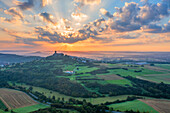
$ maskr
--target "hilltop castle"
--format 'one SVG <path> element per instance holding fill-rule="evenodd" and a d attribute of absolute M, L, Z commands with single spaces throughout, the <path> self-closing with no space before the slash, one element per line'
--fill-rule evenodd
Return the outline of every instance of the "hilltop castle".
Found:
<path fill-rule="evenodd" d="M 54 51 L 56 52 L 52 55 L 55 56 L 64 56 L 64 54 L 62 53 L 57 53 L 57 51 Z"/>

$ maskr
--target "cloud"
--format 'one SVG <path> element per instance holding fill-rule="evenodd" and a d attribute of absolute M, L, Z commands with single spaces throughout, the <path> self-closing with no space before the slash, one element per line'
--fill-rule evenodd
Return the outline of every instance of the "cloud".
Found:
<path fill-rule="evenodd" d="M 34 5 L 34 0 L 28 0 L 28 2 L 23 2 L 19 3 L 18 7 L 23 10 L 27 10 L 33 7 Z"/>
<path fill-rule="evenodd" d="M 168 8 L 167 4 L 163 3 L 160 3 L 156 4 L 146 4 L 145 6 L 141 7 L 140 8 L 139 15 L 137 16 L 135 21 L 143 25 L 145 25 L 151 22 L 160 21 L 163 17 L 168 16 L 169 16 Z"/>
<path fill-rule="evenodd" d="M 11 15 L 15 17 L 19 17 L 22 21 L 24 18 L 24 17 L 22 13 L 22 12 L 16 10 L 16 8 L 11 8 L 8 10 L 3 11 L 7 14 Z"/>
<path fill-rule="evenodd" d="M 133 36 L 127 35 L 121 35 L 115 38 L 122 39 L 134 39 L 138 38 Z"/>
<path fill-rule="evenodd" d="M 19 19 L 15 17 L 8 19 L 10 18 L 0 17 L 0 21 L 3 23 L 9 23 L 18 24 L 22 24 L 22 21 Z"/>
<path fill-rule="evenodd" d="M 40 0 L 42 8 L 43 7 L 44 7 L 50 4 L 52 4 L 53 1 L 51 0 Z"/>
<path fill-rule="evenodd" d="M 80 41 L 85 40 L 91 37 L 93 37 L 93 36 L 92 32 L 91 34 L 86 32 L 86 30 L 79 30 L 75 32 L 63 32 L 61 33 L 56 31 L 50 32 L 49 28 L 48 30 L 44 28 L 40 27 L 37 27 L 36 29 L 36 33 L 40 34 L 39 35 L 39 39 L 46 41 L 48 41 L 50 43 L 74 43 Z"/>
<path fill-rule="evenodd" d="M 142 29 L 144 32 L 153 33 L 169 33 L 170 31 L 170 20 L 168 23 L 161 26 L 162 25 L 152 24 L 146 25 L 142 27 Z"/>
<path fill-rule="evenodd" d="M 100 9 L 101 14 L 109 18 L 113 18 L 113 15 L 105 9 L 103 8 Z"/>
<path fill-rule="evenodd" d="M 170 32 L 170 20 L 167 25 L 166 23 L 164 26 L 163 32 Z"/>
<path fill-rule="evenodd" d="M 140 9 L 137 3 L 133 2 L 129 3 L 125 3 L 125 6 L 121 8 L 118 8 L 116 7 L 117 12 L 114 13 L 114 17 L 117 19 L 113 20 L 109 20 L 108 23 L 110 27 L 112 30 L 116 30 L 120 32 L 131 31 L 138 30 L 140 29 L 140 25 L 139 24 L 134 22 L 136 18 L 136 17 L 138 14 L 138 12 Z"/>
<path fill-rule="evenodd" d="M 142 27 L 142 30 L 149 33 L 161 33 L 162 31 L 162 27 L 155 24 L 148 24 L 150 25 L 146 25 Z"/>
<path fill-rule="evenodd" d="M 84 5 L 99 5 L 101 2 L 101 0 L 74 0 L 75 2 L 80 3 Z"/>
<path fill-rule="evenodd" d="M 144 28 L 143 26 L 149 25 L 151 26 L 147 26 L 147 28 L 151 28 L 153 29 L 152 32 L 158 32 L 160 29 L 160 27 L 152 24 L 154 22 L 158 22 L 164 18 L 169 16 L 168 5 L 169 4 L 167 4 L 170 0 L 164 0 L 160 3 L 155 4 L 147 3 L 142 6 L 139 6 L 139 4 L 134 2 L 126 3 L 125 2 L 125 6 L 121 8 L 116 8 L 117 11 L 113 14 L 114 18 L 115 19 L 109 19 L 107 22 L 108 26 L 113 30 L 120 31 L 118 32 L 123 32 L 139 30 L 143 27 Z M 108 17 L 111 15 L 109 12 L 104 9 L 101 9 L 102 14 Z"/>
<path fill-rule="evenodd" d="M 46 21 L 55 25 L 56 24 L 52 21 L 53 15 L 52 15 L 48 13 L 44 12 L 45 13 L 41 13 L 40 16 L 43 17 L 44 21 Z"/>
<path fill-rule="evenodd" d="M 83 21 L 87 19 L 89 17 L 85 14 L 81 13 L 72 13 L 71 16 L 72 18 L 78 21 Z"/>

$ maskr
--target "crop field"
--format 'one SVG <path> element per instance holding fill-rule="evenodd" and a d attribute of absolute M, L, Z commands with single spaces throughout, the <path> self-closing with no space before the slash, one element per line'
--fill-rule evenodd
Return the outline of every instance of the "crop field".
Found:
<path fill-rule="evenodd" d="M 138 78 L 142 79 L 154 82 L 159 83 L 163 82 L 167 84 L 170 84 L 170 73 L 168 74 L 157 74 L 149 75 L 145 75 L 141 77 Z"/>
<path fill-rule="evenodd" d="M 30 97 L 26 94 L 20 91 L 8 89 L 0 89 L 0 99 L 5 105 L 8 109 L 14 109 L 23 107 L 30 106 L 37 104 L 39 103 L 36 102 Z"/>
<path fill-rule="evenodd" d="M 143 102 L 139 100 L 133 100 L 135 101 L 131 101 L 115 104 L 109 105 L 109 107 L 113 107 L 115 111 L 116 110 L 122 110 L 120 111 L 132 110 L 138 112 L 136 111 L 145 112 L 154 113 L 158 113 L 156 110 Z"/>
<path fill-rule="evenodd" d="M 67 101 L 71 98 L 72 98 L 83 101 L 84 99 L 88 102 L 91 102 L 93 104 L 100 104 L 102 103 L 116 101 L 117 99 L 121 100 L 125 100 L 128 96 L 134 96 L 132 95 L 123 95 L 110 97 L 106 97 L 92 98 L 81 98 L 73 97 L 58 93 L 58 92 L 50 90 L 44 88 L 36 87 L 33 86 L 33 91 L 37 91 L 41 93 L 44 93 L 44 95 L 50 98 L 52 98 L 52 96 L 55 96 L 56 99 L 59 98 L 61 99 L 62 98 L 66 99 L 64 100 Z M 30 86 L 28 85 L 17 83 L 16 84 L 17 86 L 21 86 L 27 88 L 27 90 Z"/>
<path fill-rule="evenodd" d="M 170 109 L 170 100 L 166 100 L 154 99 L 141 99 L 139 100 L 147 104 L 152 107 L 156 110 L 161 113 L 169 113 Z"/>

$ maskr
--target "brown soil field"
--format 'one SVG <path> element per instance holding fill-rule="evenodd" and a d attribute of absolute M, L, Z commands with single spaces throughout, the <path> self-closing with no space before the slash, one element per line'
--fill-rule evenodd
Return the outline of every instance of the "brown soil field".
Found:
<path fill-rule="evenodd" d="M 170 113 L 170 100 L 156 99 L 138 99 L 141 101 L 147 104 L 152 107 L 160 113 Z"/>
<path fill-rule="evenodd" d="M 20 91 L 9 89 L 4 88 L 0 88 L 0 100 L 5 104 L 8 109 L 12 109 L 24 107 L 34 105 L 39 103 L 36 102 L 29 96 L 25 93 Z"/>
<path fill-rule="evenodd" d="M 105 80 L 116 80 L 125 79 L 117 75 L 112 74 L 114 75 L 97 75 L 97 77 L 98 77 Z"/>

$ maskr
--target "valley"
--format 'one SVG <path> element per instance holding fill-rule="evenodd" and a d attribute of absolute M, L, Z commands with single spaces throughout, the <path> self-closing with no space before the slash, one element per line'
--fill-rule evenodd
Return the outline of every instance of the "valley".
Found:
<path fill-rule="evenodd" d="M 130 110 L 142 112 L 147 112 L 156 113 L 160 111 L 149 103 L 145 102 L 145 99 L 155 99 L 159 97 L 166 99 L 170 99 L 170 69 L 168 68 L 170 64 L 144 64 L 140 65 L 135 63 L 128 64 L 123 62 L 115 63 L 103 63 L 99 61 L 86 59 L 59 54 L 61 55 L 54 55 L 44 58 L 24 63 L 17 63 L 13 65 L 6 66 L 1 68 L 0 74 L 0 78 L 4 83 L 0 83 L 1 87 L 6 86 L 16 88 L 27 92 L 28 95 L 30 92 L 37 95 L 44 95 L 45 96 L 44 100 L 41 100 L 42 97 L 40 96 L 38 100 L 39 101 L 46 104 L 50 99 L 55 98 L 56 102 L 60 100 L 64 99 L 63 102 L 68 102 L 72 98 L 79 101 L 84 101 L 88 102 L 94 105 L 98 105 L 105 104 L 109 102 L 117 102 L 106 106 L 114 108 L 112 109 L 122 111 Z M 142 99 L 129 101 L 125 101 L 128 97 L 132 97 L 137 96 Z M 143 110 L 137 106 L 142 106 L 147 107 L 147 109 Z M 135 104 L 138 105 L 132 107 L 130 107 Z M 120 103 L 116 100 L 122 101 Z M 9 108 L 6 104 L 5 106 Z"/>

